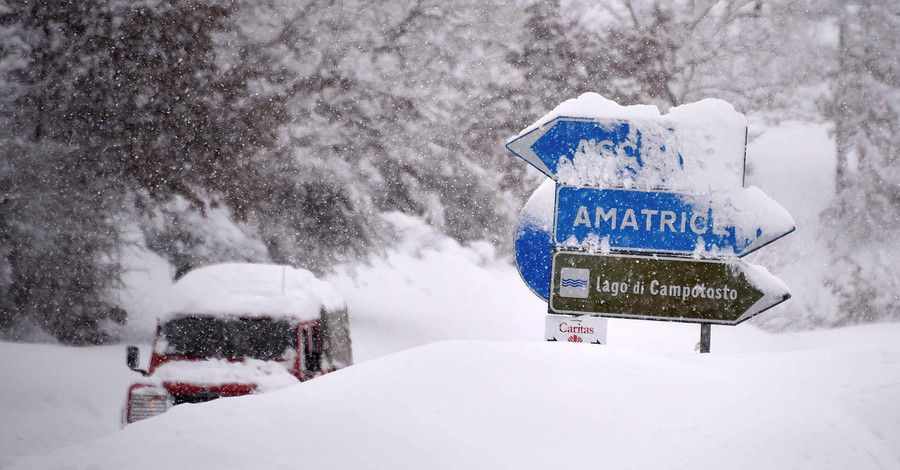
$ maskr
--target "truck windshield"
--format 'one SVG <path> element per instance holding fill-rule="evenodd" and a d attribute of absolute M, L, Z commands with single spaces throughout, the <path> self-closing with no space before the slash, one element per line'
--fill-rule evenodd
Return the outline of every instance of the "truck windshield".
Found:
<path fill-rule="evenodd" d="M 170 320 L 162 325 L 160 339 L 165 342 L 162 354 L 206 358 L 252 358 L 266 360 L 285 358 L 289 353 L 297 350 L 297 340 L 296 325 L 287 320 L 267 318 L 224 318 L 205 316 L 184 316 Z"/>

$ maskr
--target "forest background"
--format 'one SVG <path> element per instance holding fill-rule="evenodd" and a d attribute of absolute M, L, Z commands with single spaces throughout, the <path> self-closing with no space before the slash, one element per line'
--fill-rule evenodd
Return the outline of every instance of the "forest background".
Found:
<path fill-rule="evenodd" d="M 836 149 L 835 198 L 819 218 L 826 266 L 812 275 L 834 301 L 833 309 L 795 302 L 770 329 L 794 329 L 900 319 L 900 48 L 900 6 L 894 0 L 687 0 L 517 1 L 445 0 L 78 0 L 0 0 L 0 338 L 25 341 L 46 333 L 69 345 L 111 342 L 130 313 L 117 300 L 124 273 L 123 252 L 136 246 L 166 258 L 176 276 L 201 265 L 227 261 L 284 263 L 324 273 L 339 263 L 363 262 L 390 247 L 395 238 L 384 214 L 398 211 L 420 218 L 462 243 L 487 240 L 511 260 L 511 234 L 524 202 L 544 177 L 513 158 L 504 147 L 506 140 L 561 102 L 592 90 L 623 104 L 654 104 L 662 110 L 708 97 L 722 98 L 753 119 L 768 121 L 799 120 L 828 125 Z"/>

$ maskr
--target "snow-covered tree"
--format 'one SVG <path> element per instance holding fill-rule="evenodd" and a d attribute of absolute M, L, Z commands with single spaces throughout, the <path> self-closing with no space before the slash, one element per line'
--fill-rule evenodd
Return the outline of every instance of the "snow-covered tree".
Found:
<path fill-rule="evenodd" d="M 401 211 L 423 217 L 460 240 L 490 237 L 509 226 L 507 205 L 495 203 L 505 197 L 501 188 L 504 172 L 495 166 L 503 152 L 502 141 L 511 133 L 505 126 L 488 131 L 486 121 L 504 121 L 507 115 L 483 114 L 488 88 L 507 73 L 498 42 L 504 35 L 500 19 L 483 2 L 467 1 L 452 2 L 395 0 L 384 2 L 307 2 L 294 5 L 295 11 L 282 15 L 289 19 L 275 35 L 285 49 L 284 62 L 292 65 L 301 77 L 290 87 L 293 122 L 285 128 L 302 177 L 326 182 L 341 202 L 330 211 L 348 209 L 340 214 L 352 243 L 367 239 L 358 230 L 378 223 L 372 214 L 382 211 Z M 469 140 L 471 133 L 490 134 L 491 145 L 483 138 Z"/>
<path fill-rule="evenodd" d="M 894 44 L 900 35 L 900 6 L 890 0 L 868 0 L 856 2 L 836 2 L 829 12 L 840 30 L 836 52 L 836 71 L 830 82 L 831 98 L 823 104 L 826 116 L 834 122 L 838 161 L 836 176 L 837 196 L 833 205 L 825 215 L 830 223 L 833 268 L 827 278 L 828 285 L 838 294 L 845 317 L 842 321 L 850 323 L 900 318 L 900 257 L 896 248 L 900 243 L 900 112 L 900 54 Z"/>
<path fill-rule="evenodd" d="M 112 289 L 116 287 L 120 270 L 117 256 L 119 241 L 108 189 L 91 177 L 78 153 L 58 144 L 6 141 L 0 144 L 4 156 L 0 161 L 0 244 L 2 276 L 0 287 L 0 332 L 15 339 L 30 334 L 33 327 L 41 328 L 63 342 L 77 344 L 102 342 L 108 338 L 103 323 L 106 319 L 121 323 L 125 319 L 121 311 L 110 301 Z"/>
<path fill-rule="evenodd" d="M 67 126 L 76 110 L 68 107 L 68 98 L 80 99 L 72 85 L 86 74 L 102 35 L 97 32 L 108 18 L 103 10 L 91 4 L 46 1 L 5 5 L 0 9 L 3 43 L 0 53 L 0 75 L 4 89 L 0 123 L 0 249 L 3 280 L 0 284 L 0 332 L 14 338 L 29 334 L 29 328 L 41 328 L 62 341 L 77 344 L 107 340 L 102 323 L 106 321 L 124 322 L 123 312 L 109 301 L 111 289 L 115 287 L 120 269 L 117 258 L 119 242 L 112 201 L 121 196 L 121 187 L 108 178 L 109 168 L 99 164 L 95 155 L 68 139 L 76 130 Z"/>
<path fill-rule="evenodd" d="M 816 36 L 819 31 L 813 27 L 806 3 L 777 0 L 680 0 L 669 2 L 645 0 L 615 0 L 599 3 L 570 0 L 567 12 L 569 18 L 576 18 L 580 29 L 592 32 L 606 60 L 612 82 L 608 86 L 622 103 L 647 103 L 666 108 L 709 97 L 725 99 L 744 111 L 767 111 L 775 109 L 793 116 L 811 112 L 811 94 L 807 92 L 824 60 Z"/>
<path fill-rule="evenodd" d="M 235 36 L 237 4 L 229 1 L 166 0 L 149 4 L 124 2 L 18 2 L 0 7 L 5 45 L 2 58 L 4 86 L 13 93 L 6 103 L 2 139 L 11 156 L 5 175 L 9 201 L 4 214 L 7 296 L 2 305 L 14 305 L 4 315 L 8 328 L 29 318 L 60 339 L 71 342 L 103 340 L 101 321 L 112 306 L 108 289 L 117 281 L 118 217 L 129 214 L 151 217 L 157 206 L 182 197 L 199 213 L 223 203 L 238 221 L 253 209 L 253 188 L 265 184 L 255 170 L 254 158 L 264 158 L 266 149 L 276 148 L 279 125 L 286 119 L 279 98 L 268 91 L 266 81 L 280 78 L 249 67 L 255 61 L 224 62 L 220 53 L 223 42 Z M 185 258 L 176 245 L 161 246 L 163 240 L 178 240 L 178 236 L 155 236 L 155 247 L 173 260 Z M 125 201 L 138 201 L 137 207 L 125 207 Z M 55 269 L 34 262 L 54 263 Z"/>

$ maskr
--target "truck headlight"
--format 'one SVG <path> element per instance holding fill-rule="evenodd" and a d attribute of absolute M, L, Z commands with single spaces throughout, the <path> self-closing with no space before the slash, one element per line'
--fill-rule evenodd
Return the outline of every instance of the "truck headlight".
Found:
<path fill-rule="evenodd" d="M 165 388 L 145 385 L 135 385 L 130 389 L 129 394 L 127 410 L 125 418 L 125 423 L 131 423 L 158 415 L 166 412 L 172 405 L 172 399 Z"/>

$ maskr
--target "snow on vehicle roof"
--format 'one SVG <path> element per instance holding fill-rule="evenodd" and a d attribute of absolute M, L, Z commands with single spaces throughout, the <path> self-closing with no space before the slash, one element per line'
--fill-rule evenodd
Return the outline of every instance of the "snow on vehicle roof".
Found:
<path fill-rule="evenodd" d="M 319 318 L 322 307 L 330 311 L 339 310 L 345 307 L 345 302 L 333 286 L 317 277 L 309 271 L 288 266 L 244 263 L 227 263 L 198 268 L 188 273 L 173 285 L 160 316 L 163 320 L 182 313 L 216 315 L 285 316 L 312 319 Z"/>

